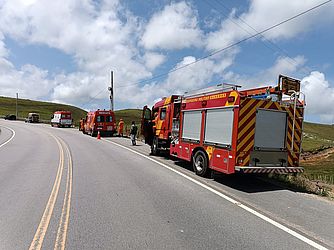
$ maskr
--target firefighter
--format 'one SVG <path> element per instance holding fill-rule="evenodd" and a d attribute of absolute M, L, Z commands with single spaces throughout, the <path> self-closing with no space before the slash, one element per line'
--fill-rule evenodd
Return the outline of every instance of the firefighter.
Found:
<path fill-rule="evenodd" d="M 123 137 L 123 133 L 124 123 L 123 119 L 121 118 L 118 124 L 118 136 Z"/>
<path fill-rule="evenodd" d="M 130 132 L 130 136 L 132 143 L 132 145 L 136 145 L 136 137 L 138 128 L 137 127 L 134 120 L 133 122 L 132 120 L 132 123 Z"/>

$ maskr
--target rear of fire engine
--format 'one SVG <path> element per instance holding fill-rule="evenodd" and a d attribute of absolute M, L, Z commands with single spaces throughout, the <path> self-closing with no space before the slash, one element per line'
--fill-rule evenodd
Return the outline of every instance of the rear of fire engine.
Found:
<path fill-rule="evenodd" d="M 101 110 L 97 109 L 99 110 L 88 112 L 86 117 L 82 120 L 83 124 L 83 128 L 82 130 L 84 134 L 88 134 L 92 136 L 97 136 L 98 132 L 99 133 L 103 136 L 112 136 L 116 131 L 115 115 L 113 111 L 109 110 Z"/>
<path fill-rule="evenodd" d="M 302 172 L 303 168 L 299 167 L 299 160 L 301 148 L 304 101 L 301 100 L 300 81 L 286 76 L 280 76 L 278 87 L 265 87 L 241 91 L 237 90 L 240 86 L 228 84 L 223 84 L 186 94 L 182 96 L 173 96 L 165 98 L 153 106 L 152 111 L 145 106 L 143 111 L 142 130 L 146 143 L 151 144 L 151 154 L 158 154 L 161 150 L 166 149 L 175 157 L 192 162 L 195 173 L 201 176 L 208 176 L 212 170 L 223 173 L 232 174 L 236 172 L 249 173 L 295 173 Z"/>

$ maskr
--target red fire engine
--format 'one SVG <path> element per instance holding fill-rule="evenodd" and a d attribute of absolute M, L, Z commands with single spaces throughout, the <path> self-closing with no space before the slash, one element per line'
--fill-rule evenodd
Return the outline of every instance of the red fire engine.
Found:
<path fill-rule="evenodd" d="M 236 172 L 249 173 L 294 173 L 303 172 L 303 168 L 299 167 L 299 160 L 301 149 L 302 131 L 304 107 L 305 102 L 300 100 L 303 96 L 300 90 L 300 81 L 295 79 L 280 75 L 278 87 L 265 87 L 241 91 L 237 90 L 240 86 L 229 84 L 220 84 L 216 86 L 182 95 L 173 95 L 158 102 L 150 110 L 146 105 L 143 110 L 142 125 L 142 133 L 145 138 L 145 142 L 151 146 L 151 153 L 156 156 L 162 150 L 169 149 L 169 154 L 177 158 L 192 162 L 195 173 L 201 176 L 208 176 L 212 170 L 228 174 L 232 174 Z"/>
<path fill-rule="evenodd" d="M 88 134 L 92 136 L 96 136 L 100 131 L 101 136 L 111 136 L 116 132 L 115 115 L 113 111 L 109 110 L 98 110 L 96 111 L 92 111 L 88 112 L 86 116 L 82 121 L 82 125 L 81 129 L 83 133 Z"/>

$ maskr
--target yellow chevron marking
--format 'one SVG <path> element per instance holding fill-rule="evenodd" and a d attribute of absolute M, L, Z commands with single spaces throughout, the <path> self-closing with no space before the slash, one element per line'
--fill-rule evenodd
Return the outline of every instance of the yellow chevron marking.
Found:
<path fill-rule="evenodd" d="M 295 140 L 294 143 L 294 150 L 295 148 L 298 152 L 299 151 L 299 147 L 297 143 L 296 142 Z M 289 150 L 291 151 L 291 143 L 286 143 L 289 145 L 287 145 Z M 291 134 L 288 134 L 288 139 L 289 137 L 290 141 L 292 141 L 291 136 Z"/>
<path fill-rule="evenodd" d="M 272 102 L 270 100 L 265 106 L 264 108 L 267 109 L 272 105 Z"/>
<path fill-rule="evenodd" d="M 244 165 L 248 162 L 250 161 L 250 154 L 244 159 L 243 163 Z"/>
<path fill-rule="evenodd" d="M 252 148 L 253 144 L 251 143 L 248 145 L 247 146 L 244 150 L 246 152 L 247 152 Z"/>
<path fill-rule="evenodd" d="M 297 132 L 296 134 L 296 127 L 295 130 L 294 135 L 297 140 L 300 141 L 300 136 Z M 292 132 L 292 125 L 293 124 L 289 123 L 289 127 L 291 130 Z"/>
<path fill-rule="evenodd" d="M 255 131 L 255 128 L 253 128 L 249 134 L 244 138 L 242 140 L 238 145 L 237 147 L 237 151 L 239 151 L 249 139 L 250 137 L 254 135 Z"/>
<path fill-rule="evenodd" d="M 293 115 L 290 111 L 289 108 L 287 111 L 289 115 L 289 118 L 290 116 L 292 121 L 293 119 Z M 297 122 L 295 122 L 295 125 L 298 130 L 302 129 L 301 128 Z M 296 117 L 299 117 L 297 115 L 296 113 Z"/>
<path fill-rule="evenodd" d="M 239 124 L 239 128 L 253 115 L 254 115 L 255 112 L 258 107 L 257 105 L 255 106 L 254 106 L 246 116 L 241 120 Z"/>
<path fill-rule="evenodd" d="M 251 99 L 247 104 L 247 105 L 241 108 L 239 116 L 242 116 L 245 111 L 252 105 L 253 105 L 256 100 L 255 99 Z"/>
<path fill-rule="evenodd" d="M 238 139 L 242 138 L 242 137 L 249 128 L 254 125 L 255 121 L 255 115 L 250 122 L 245 126 L 241 132 L 239 132 Z"/>
<path fill-rule="evenodd" d="M 276 106 L 277 110 L 281 110 L 282 107 L 276 102 L 274 102 L 275 106 Z"/>

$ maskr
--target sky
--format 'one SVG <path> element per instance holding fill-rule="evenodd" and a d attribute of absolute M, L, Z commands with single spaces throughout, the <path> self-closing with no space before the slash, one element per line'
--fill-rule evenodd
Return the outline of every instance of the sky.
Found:
<path fill-rule="evenodd" d="M 71 104 L 87 110 L 109 108 L 110 71 L 114 71 L 114 95 L 115 109 L 140 108 L 147 104 L 151 105 L 162 97 L 207 87 L 223 82 L 242 85 L 244 89 L 255 87 L 276 85 L 279 74 L 287 75 L 301 80 L 302 91 L 306 97 L 306 121 L 330 124 L 334 124 L 334 1 L 262 34 L 200 61 L 194 62 L 216 51 L 227 47 L 326 1 L 310 0 L 275 0 L 200 0 L 178 1 L 156 0 L 66 0 L 61 1 L 35 0 L 0 0 L 0 96 L 15 97 L 17 92 L 23 98 Z M 183 66 L 187 66 L 173 72 L 168 72 Z"/>

